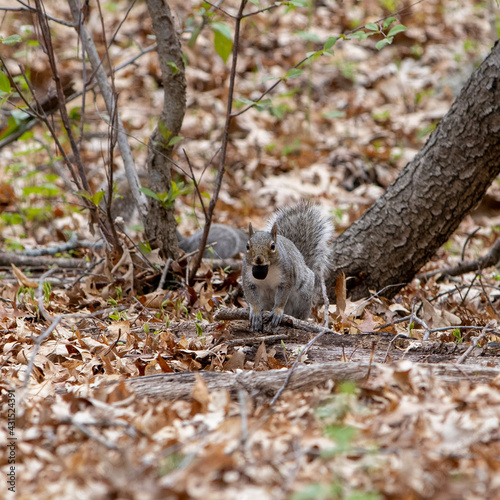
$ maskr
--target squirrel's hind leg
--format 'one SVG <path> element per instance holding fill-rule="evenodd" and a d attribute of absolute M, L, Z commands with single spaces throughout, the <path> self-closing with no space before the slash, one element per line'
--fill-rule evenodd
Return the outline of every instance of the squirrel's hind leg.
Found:
<path fill-rule="evenodd" d="M 324 327 L 328 329 L 329 319 L 329 300 L 327 292 L 324 278 L 321 278 L 320 282 L 324 305 Z"/>

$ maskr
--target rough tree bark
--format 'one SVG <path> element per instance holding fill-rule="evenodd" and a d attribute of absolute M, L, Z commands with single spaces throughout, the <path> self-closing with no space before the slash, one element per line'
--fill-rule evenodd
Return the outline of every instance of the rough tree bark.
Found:
<path fill-rule="evenodd" d="M 490 54 L 474 72 L 447 114 L 440 122 L 420 152 L 408 163 L 395 181 L 367 212 L 334 241 L 332 249 L 333 270 L 327 283 L 332 295 L 335 282 L 340 272 L 355 279 L 348 280 L 348 293 L 355 299 L 368 296 L 371 290 L 380 290 L 388 285 L 409 282 L 420 269 L 448 239 L 468 212 L 477 204 L 500 171 L 500 43 L 497 41 Z M 387 295 L 394 296 L 400 287 L 389 288 Z"/>
<path fill-rule="evenodd" d="M 171 10 L 165 0 L 146 0 L 158 46 L 158 54 L 164 91 L 164 106 L 160 117 L 160 121 L 170 133 L 170 137 L 178 136 L 186 110 L 186 90 L 185 73 L 180 42 L 176 30 Z M 153 246 L 161 249 L 165 257 L 177 258 L 179 252 L 173 206 L 165 208 L 156 200 L 149 198 L 149 213 L 143 221 L 145 229 L 146 236 Z M 173 149 L 167 145 L 157 126 L 150 138 L 150 149 L 147 162 L 151 190 L 156 193 L 163 193 L 169 191 L 171 184 L 171 164 L 168 159 Z"/>

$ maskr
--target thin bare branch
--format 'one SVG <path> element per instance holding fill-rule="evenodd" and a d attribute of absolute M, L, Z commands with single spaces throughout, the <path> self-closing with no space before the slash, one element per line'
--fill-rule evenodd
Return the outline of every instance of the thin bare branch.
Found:
<path fill-rule="evenodd" d="M 9 7 L 0 7 L 0 11 L 23 12 L 32 12 L 30 13 L 36 12 L 36 8 L 32 7 L 21 0 L 16 1 L 24 7 L 15 7 L 17 8 Z M 70 22 L 50 16 L 49 14 L 45 14 L 48 19 L 62 25 L 73 28 L 73 24 Z"/>
<path fill-rule="evenodd" d="M 235 30 L 232 54 L 232 62 L 230 74 L 225 125 L 222 137 L 221 150 L 217 175 L 213 194 L 209 204 L 208 213 L 205 222 L 205 226 L 198 253 L 195 257 L 191 275 L 194 277 L 201 263 L 210 228 L 214 211 L 218 198 L 225 169 L 225 164 L 229 135 L 229 129 L 232 118 L 232 106 L 236 74 L 239 45 L 240 29 L 243 11 L 248 0 L 241 0 L 237 18 L 235 24 Z"/>

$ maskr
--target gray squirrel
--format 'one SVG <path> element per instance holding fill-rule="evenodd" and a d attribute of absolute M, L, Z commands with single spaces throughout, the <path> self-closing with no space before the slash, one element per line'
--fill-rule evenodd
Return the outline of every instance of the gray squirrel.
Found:
<path fill-rule="evenodd" d="M 307 319 L 311 312 L 312 306 L 318 303 L 322 297 L 325 304 L 325 323 L 327 319 L 328 300 L 326 292 L 325 278 L 330 266 L 330 249 L 329 244 L 334 232 L 334 227 L 331 219 L 323 215 L 318 207 L 302 200 L 298 205 L 279 209 L 270 220 L 265 231 L 255 231 L 249 223 L 249 235 L 242 267 L 242 276 L 243 290 L 250 309 L 250 325 L 254 331 L 263 331 L 263 311 L 271 311 L 271 327 L 277 327 L 284 313 L 300 319 Z"/>
<path fill-rule="evenodd" d="M 210 258 L 227 259 L 245 251 L 245 246 L 249 236 L 244 232 L 236 228 L 223 224 L 213 223 L 210 228 L 207 240 L 207 247 L 213 243 L 213 247 L 207 248 L 204 252 L 204 258 Z M 200 245 L 203 233 L 202 228 L 189 237 L 184 237 L 177 231 L 179 246 L 184 252 L 189 253 L 198 249 Z"/>

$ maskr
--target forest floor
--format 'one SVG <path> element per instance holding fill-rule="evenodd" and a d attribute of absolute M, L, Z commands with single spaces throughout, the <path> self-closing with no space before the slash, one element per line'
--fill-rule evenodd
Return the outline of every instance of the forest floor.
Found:
<path fill-rule="evenodd" d="M 213 317 L 219 309 L 246 306 L 237 284 L 239 273 L 204 262 L 193 287 L 185 283 L 185 261 L 172 262 L 165 289 L 158 290 L 160 257 L 145 250 L 142 233 L 123 179 L 119 154 L 112 157 L 121 198 L 117 211 L 125 220 L 126 258 L 113 273 L 85 212 L 46 129 L 38 123 L 14 142 L 2 143 L 26 117 L 11 105 L 22 103 L 13 97 L 2 105 L 0 136 L 0 234 L 2 255 L 0 287 L 0 375 L 1 411 L 0 498 L 41 499 L 350 499 L 500 499 L 500 272 L 494 267 L 444 280 L 439 272 L 429 279 L 414 279 L 391 301 L 375 294 L 355 303 L 346 299 L 330 306 L 331 333 L 318 335 L 285 325 L 255 336 L 246 320 L 220 321 Z M 336 42 L 333 55 L 324 55 L 279 85 L 260 105 L 235 118 L 231 127 L 226 170 L 215 221 L 245 229 L 249 222 L 260 229 L 275 207 L 310 197 L 332 215 L 339 234 L 368 209 L 421 147 L 499 35 L 500 12 L 495 2 L 424 0 L 413 5 L 390 0 L 343 1 L 289 8 L 284 5 L 244 20 L 235 92 L 241 109 L 309 53 L 320 49 L 328 38 L 352 30 L 404 8 L 395 21 L 408 27 L 379 52 L 375 46 L 382 36 Z M 233 21 L 213 9 L 193 46 L 188 45 L 194 28 L 202 22 L 201 2 L 171 2 L 182 35 L 186 66 L 188 108 L 174 156 L 176 185 L 190 186 L 185 149 L 202 190 L 211 194 L 225 116 L 230 58 L 226 65 L 214 48 Z M 102 2 L 107 43 L 119 29 L 108 51 L 115 75 L 121 113 L 138 167 L 145 166 L 148 139 L 156 125 L 163 98 L 156 52 L 147 52 L 131 63 L 131 59 L 153 43 L 147 5 L 139 1 L 126 16 L 129 3 Z M 488 253 L 500 232 L 500 183 L 496 181 L 478 206 L 421 272 L 439 271 Z M 49 64 L 38 46 L 30 13 L 0 11 L 0 35 L 20 35 L 21 42 L 2 46 L 2 57 L 13 75 L 24 67 L 40 101 L 54 90 Z M 105 184 L 110 132 L 100 95 L 89 91 L 81 130 L 82 98 L 67 103 L 76 135 L 83 131 L 80 147 L 93 191 Z M 64 84 L 82 89 L 81 51 L 73 29 L 51 21 L 53 41 Z M 175 200 L 180 233 L 191 234 L 202 225 L 203 212 L 192 190 Z M 91 1 L 87 21 L 98 47 L 104 45 L 98 8 Z M 59 19 L 71 19 L 65 2 L 44 1 L 48 13 Z M 232 13 L 239 6 L 232 0 L 221 5 Z M 291 380 L 284 380 L 299 356 Z M 39 251 L 55 247 L 54 257 Z M 53 125 L 63 138 L 57 117 Z M 253 0 L 247 11 L 259 8 Z"/>

